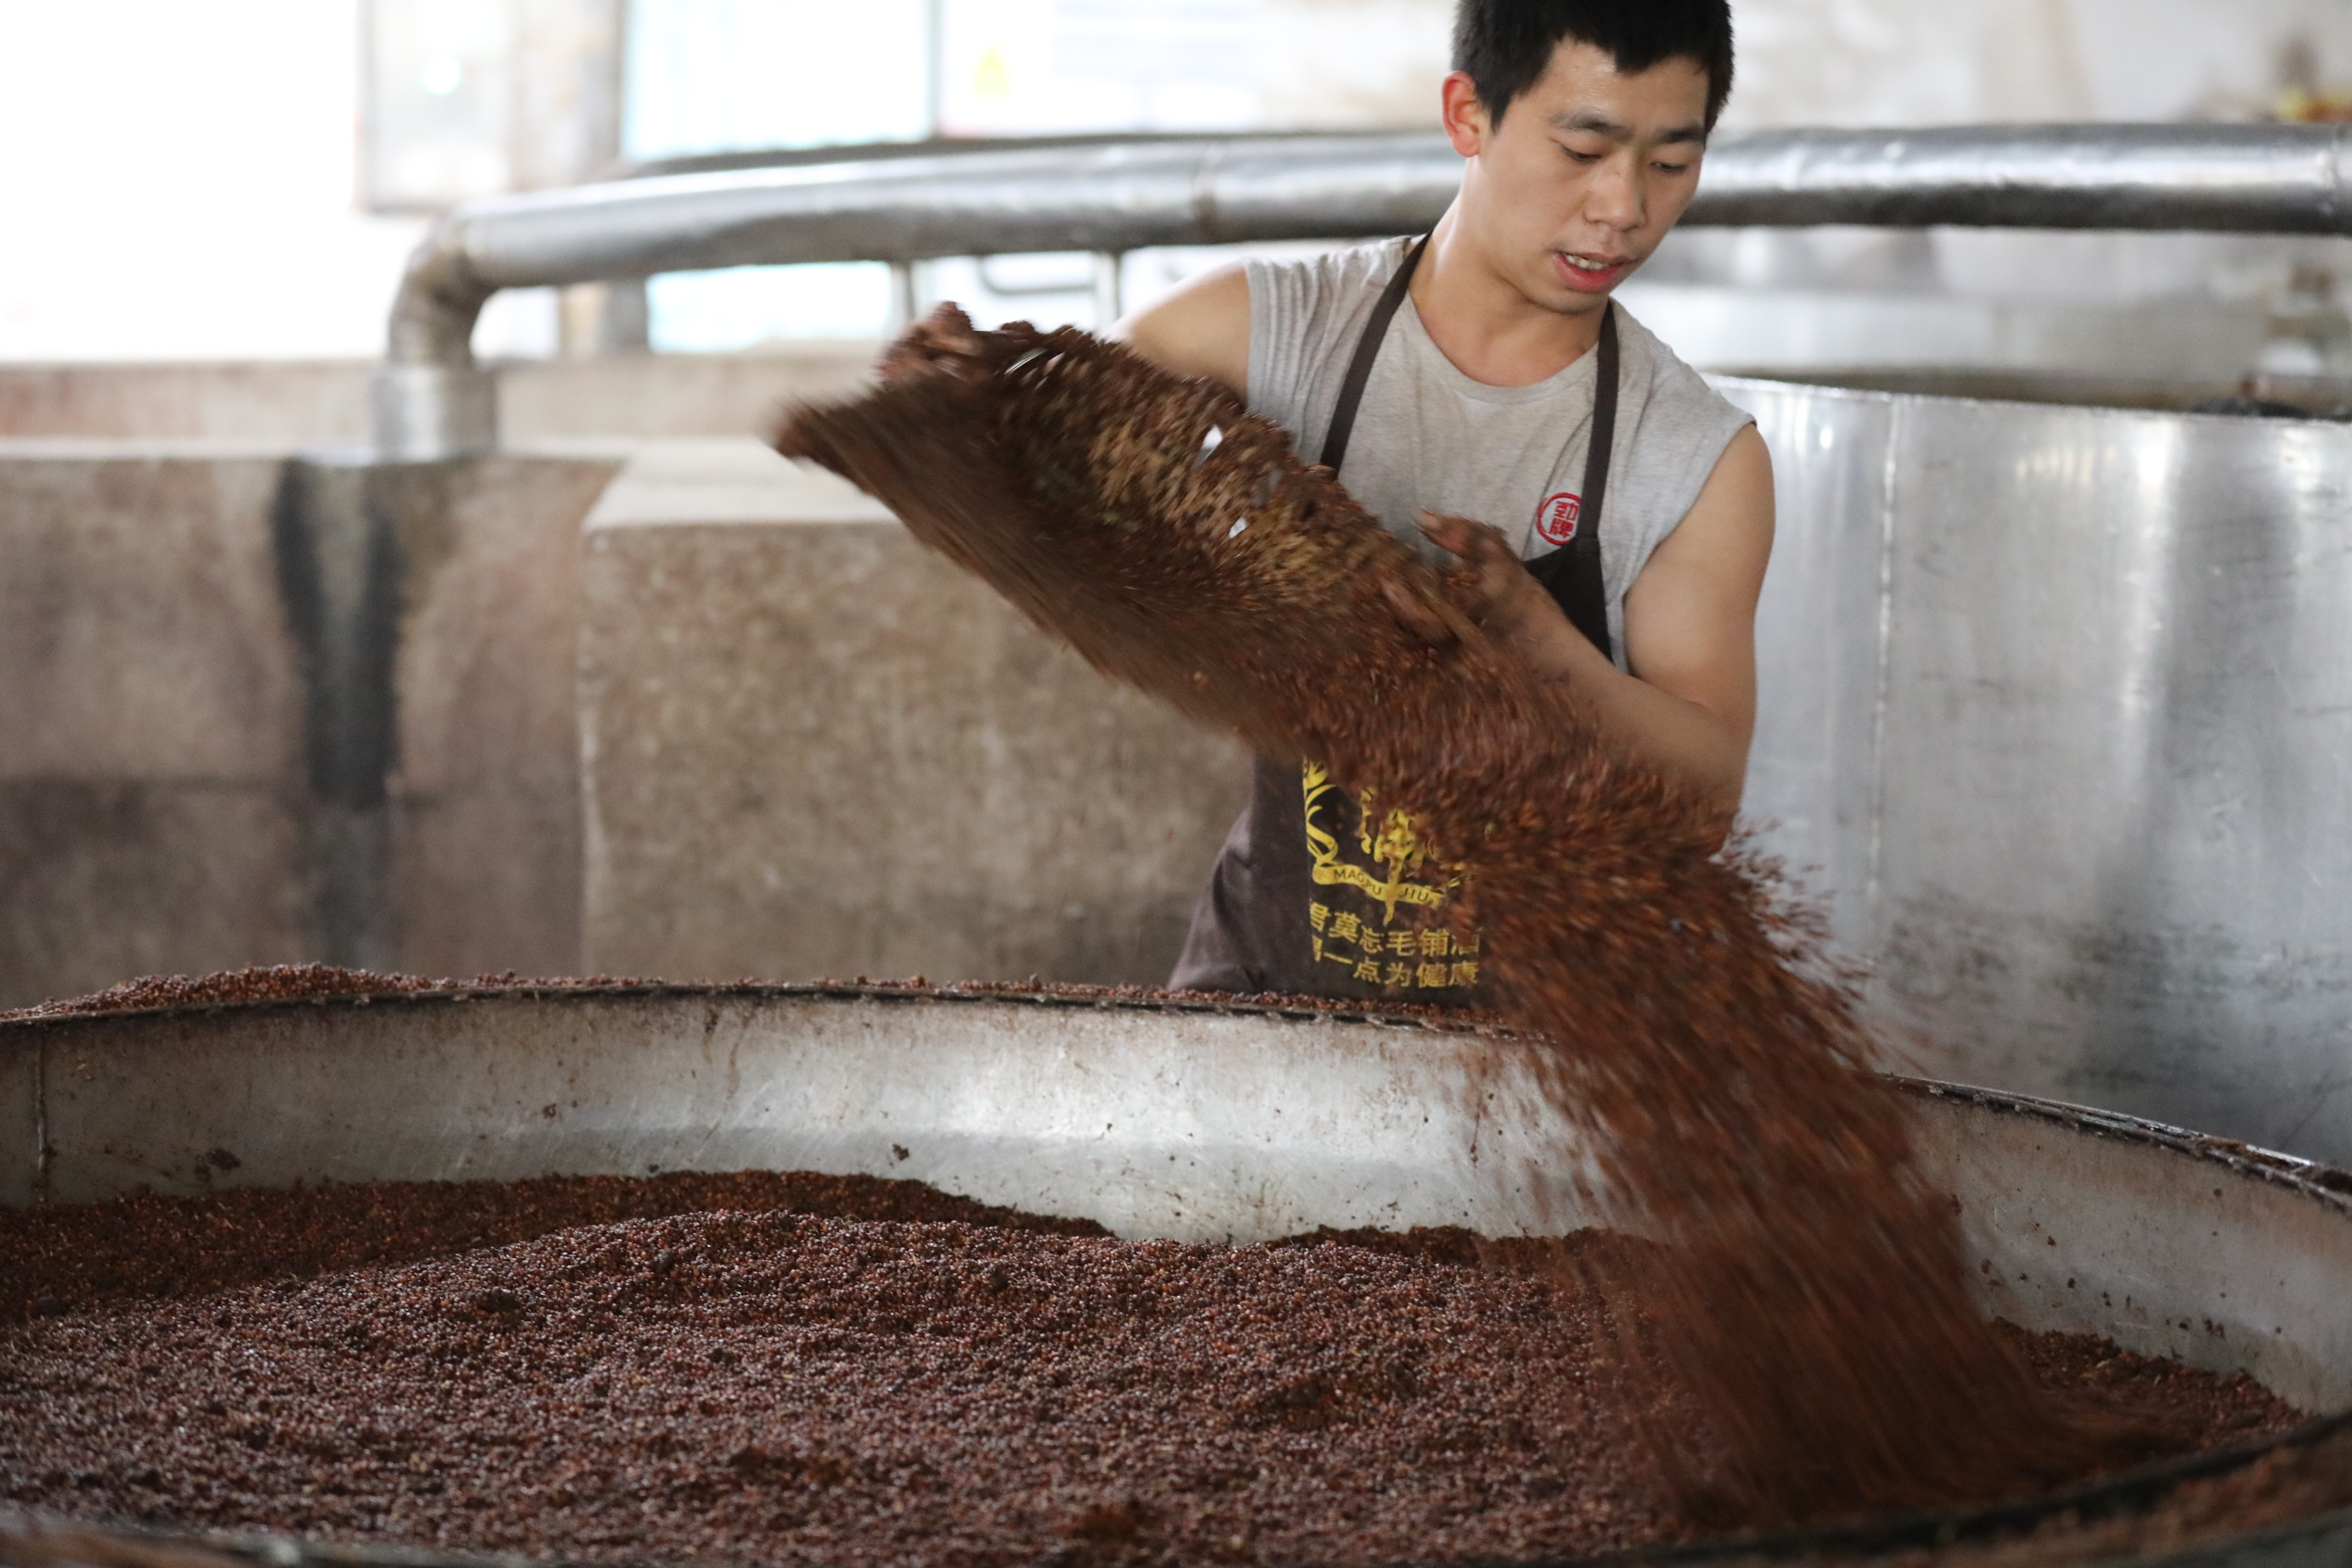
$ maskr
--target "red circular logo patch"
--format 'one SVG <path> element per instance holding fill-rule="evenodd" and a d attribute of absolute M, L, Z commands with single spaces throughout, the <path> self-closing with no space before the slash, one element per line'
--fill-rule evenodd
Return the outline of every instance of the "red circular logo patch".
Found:
<path fill-rule="evenodd" d="M 1549 498 L 1540 504 L 1536 520 L 1537 530 L 1542 538 L 1556 546 L 1566 546 L 1576 537 L 1581 509 L 1580 496 L 1562 491 Z"/>

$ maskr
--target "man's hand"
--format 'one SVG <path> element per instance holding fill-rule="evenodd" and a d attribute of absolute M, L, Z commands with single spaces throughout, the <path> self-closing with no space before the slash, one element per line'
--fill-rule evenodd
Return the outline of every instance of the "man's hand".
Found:
<path fill-rule="evenodd" d="M 922 320 L 910 324 L 885 353 L 877 369 L 886 382 L 925 374 L 950 373 L 969 381 L 985 374 L 980 364 L 980 339 L 969 317 L 957 305 L 942 302 Z"/>
<path fill-rule="evenodd" d="M 1578 659 L 1568 639 L 1591 647 L 1495 527 L 1469 520 L 1423 510 L 1417 519 L 1421 532 L 1456 559 L 1444 574 L 1449 599 L 1496 644 L 1514 651 L 1549 679 L 1572 675 Z"/>
<path fill-rule="evenodd" d="M 1737 810 L 1754 720 L 1753 616 L 1772 537 L 1772 486 L 1769 453 L 1751 426 L 1732 440 L 1696 503 L 1653 555 L 1623 602 L 1624 643 L 1632 675 L 1621 670 L 1578 630 L 1495 529 L 1467 520 L 1422 513 L 1423 532 L 1457 559 L 1446 574 L 1445 614 L 1393 584 L 1383 590 L 1401 623 L 1437 647 L 1459 639 L 1464 626 L 1517 654 L 1542 679 L 1568 685 L 1590 705 L 1602 731 L 1650 764 L 1721 806 L 1727 830 Z"/>
<path fill-rule="evenodd" d="M 1407 630 L 1435 647 L 1449 647 L 1460 643 L 1485 645 L 1486 635 L 1458 603 L 1451 586 L 1434 591 L 1426 584 L 1426 574 L 1412 572 L 1410 582 L 1404 574 L 1383 566 L 1379 581 L 1381 591 L 1395 617 Z"/>

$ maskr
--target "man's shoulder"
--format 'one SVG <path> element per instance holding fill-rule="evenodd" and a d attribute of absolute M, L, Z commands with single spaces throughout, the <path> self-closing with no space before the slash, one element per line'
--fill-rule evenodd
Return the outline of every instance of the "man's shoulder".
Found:
<path fill-rule="evenodd" d="M 1246 267 L 1254 293 L 1263 288 L 1300 302 L 1334 301 L 1365 291 L 1376 292 L 1393 272 L 1412 241 L 1409 237 L 1396 237 L 1345 247 L 1301 253 L 1249 257 Z"/>
<path fill-rule="evenodd" d="M 1714 384 L 1675 353 L 1670 343 L 1637 320 L 1622 300 L 1618 300 L 1618 335 L 1625 347 L 1625 369 L 1642 376 L 1647 403 L 1679 421 L 1692 421 L 1722 427 L 1722 439 L 1730 439 L 1751 416 L 1716 389 Z"/>
<path fill-rule="evenodd" d="M 1626 363 L 1647 379 L 1652 398 L 1664 397 L 1690 407 L 1714 410 L 1746 420 L 1747 416 L 1715 389 L 1703 374 L 1685 362 L 1670 345 L 1654 334 L 1621 300 L 1615 303 Z"/>
<path fill-rule="evenodd" d="M 1321 251 L 1252 258 L 1247 266 L 1250 363 L 1247 395 L 1252 408 L 1297 433 L 1318 423 L 1318 407 L 1328 416 L 1328 405 L 1317 401 L 1337 384 L 1344 361 L 1410 240 L 1393 239 Z"/>

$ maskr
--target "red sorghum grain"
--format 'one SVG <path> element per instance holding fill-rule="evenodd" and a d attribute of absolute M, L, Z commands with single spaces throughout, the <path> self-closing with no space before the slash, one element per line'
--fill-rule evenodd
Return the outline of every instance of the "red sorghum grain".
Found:
<path fill-rule="evenodd" d="M 1686 1533 L 1664 1478 L 1633 1436 L 1629 1386 L 1600 1348 L 1608 1309 L 1548 1250 L 1450 1232 L 1313 1237 L 1249 1247 L 1122 1242 L 895 1184 L 752 1174 L 719 1177 L 333 1189 L 55 1209 L 29 1250 L 16 1233 L 0 1254 L 44 1291 L 77 1289 L 76 1237 L 142 1238 L 163 1300 L 119 1300 L 0 1326 L 0 1500 L 79 1516 L 604 1559 L 719 1558 L 755 1563 L 1335 1563 L 1590 1553 Z M 2199 1440 L 2238 1440 L 2281 1428 L 2294 1414 L 2258 1388 L 2075 1340 L 2019 1338 L 2041 1379 L 2175 1413 Z M 656 1213 L 697 1192 L 749 1207 L 577 1225 L 495 1245 L 512 1231 L 597 1214 Z M 784 1212 L 770 1204 L 961 1215 L 958 1219 L 882 1220 Z M 1577 1258 L 1642 1248 L 1590 1232 L 1566 1244 Z M 232 1234 L 249 1254 L 225 1289 L 216 1252 Z M 371 1235 L 400 1261 L 350 1262 L 349 1243 Z"/>
<path fill-rule="evenodd" d="M 307 963 L 248 967 L 199 976 L 157 975 L 131 979 L 97 993 L 0 1012 L 0 1022 L 272 1001 L 522 988 L 536 991 L 652 984 L 604 976 L 526 979 L 512 971 L 467 979 L 435 979 Z"/>
<path fill-rule="evenodd" d="M 370 1265 L 388 1265 L 526 1240 L 583 1226 L 716 1210 L 792 1211 L 864 1220 L 958 1221 L 1081 1236 L 1105 1235 L 1093 1222 L 1029 1216 L 950 1196 L 924 1184 L 866 1177 L 750 1172 L 722 1174 L 676 1173 L 639 1178 L 551 1177 L 515 1182 L 412 1183 L 324 1185 L 291 1192 L 237 1188 L 202 1197 L 141 1196 L 101 1205 L 0 1208 L 0 1321 L 73 1311 L 119 1299 L 184 1299 L 261 1281 L 304 1278 Z"/>
<path fill-rule="evenodd" d="M 918 979 L 866 978 L 779 982 L 749 977 L 730 984 L 678 983 L 613 976 L 525 977 L 512 971 L 467 979 L 434 979 L 312 964 L 247 967 L 198 976 L 154 975 L 128 980 L 100 992 L 0 1012 L 0 1024 L 105 1015 L 292 1000 L 521 992 L 534 994 L 607 989 L 723 994 L 739 991 L 849 992 L 897 994 L 982 994 L 1150 1005 L 1187 999 L 1161 989 L 1130 984 L 1108 985 L 1043 981 L 962 980 L 942 984 Z M 1366 1005 L 1359 1001 L 1274 994 L 1237 996 L 1220 994 L 1215 1003 L 1324 1012 L 1367 1013 Z M 1402 1001 L 1382 1002 L 1369 1010 L 1385 1017 L 1454 1022 L 1465 1016 L 1462 1011 Z"/>
<path fill-rule="evenodd" d="M 1455 938 L 1481 931 L 1486 984 L 1505 1019 L 1541 1043 L 1548 1095 L 1590 1138 L 1612 1214 L 1629 1229 L 1669 1241 L 1597 1281 L 1626 1325 L 1638 1302 L 1656 1331 L 1612 1335 L 1629 1370 L 1649 1369 L 1697 1404 L 1713 1441 L 1692 1447 L 1680 1424 L 1650 1426 L 1650 1447 L 1689 1508 L 1726 1521 L 1763 1521 L 2028 1492 L 2167 1441 L 2166 1434 L 2042 1391 L 1971 1305 L 1953 1205 L 1923 1177 L 1914 1156 L 1916 1110 L 1874 1074 L 1874 1047 L 1756 860 L 1724 847 L 1714 811 L 1603 741 L 1574 690 L 1544 681 L 1475 628 L 1466 579 L 1431 572 L 1323 471 L 1301 465 L 1287 436 L 1210 383 L 1176 379 L 1129 351 L 1073 331 L 980 332 L 945 306 L 892 350 L 881 387 L 852 403 L 791 414 L 777 446 L 844 474 L 1095 664 L 1275 756 L 1321 761 L 1339 784 L 1409 810 L 1433 861 L 1460 869 Z M 1438 647 L 1400 622 L 1398 596 L 1456 635 Z"/>
<path fill-rule="evenodd" d="M 314 964 L 251 966 L 201 976 L 161 975 L 139 977 L 88 995 L 56 1000 L 0 1013 L 4 1021 L 309 997 L 373 995 L 435 990 L 454 983 Z"/>

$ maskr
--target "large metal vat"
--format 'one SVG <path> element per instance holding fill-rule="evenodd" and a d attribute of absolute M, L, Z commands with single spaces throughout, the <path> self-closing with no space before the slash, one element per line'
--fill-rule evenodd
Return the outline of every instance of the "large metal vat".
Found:
<path fill-rule="evenodd" d="M 1924 376 L 1839 387 L 1727 378 L 1717 384 L 1758 416 L 1779 472 L 1780 528 L 1759 628 L 1762 703 L 1747 804 L 1772 845 L 1826 901 L 1841 948 L 1873 966 L 1873 1001 L 1927 1074 L 2128 1110 L 2338 1163 L 2352 1161 L 2352 424 L 2179 413 L 2200 390 Z"/>
<path fill-rule="evenodd" d="M 220 1185 L 772 1168 L 918 1178 L 987 1202 L 1097 1219 L 1125 1236 L 1244 1242 L 1329 1226 L 1457 1224 L 1507 1235 L 1535 1223 L 1538 1195 L 1510 1176 L 1531 1153 L 1571 1163 L 1562 1132 L 1528 1092 L 1520 1047 L 1462 1033 L 1354 1016 L 990 993 L 793 987 L 476 993 L 267 1005 L 0 1025 L 0 1125 L 9 1129 L 0 1202 L 93 1202 L 140 1188 L 191 1194 Z M 2308 1411 L 2352 1409 L 2352 1206 L 2339 1173 L 2118 1116 L 1919 1082 L 1933 1167 L 1958 1196 L 1988 1308 L 2031 1328 L 2092 1331 L 2214 1370 L 2244 1369 Z M 1769 1542 L 1774 1554 L 1834 1551 L 1868 1558 L 2159 1489 L 2146 1479 L 2020 1510 L 1924 1517 Z M 2352 1546 L 2350 1512 L 2201 1550 L 2198 1562 L 2337 1562 Z M 393 1561 L 399 1553 L 280 1544 L 251 1553 L 274 1563 Z M 17 1553 L 24 1561 L 150 1562 L 114 1538 L 96 1555 Z M 1727 1561 L 1766 1550 L 1751 1540 L 1674 1552 Z"/>

